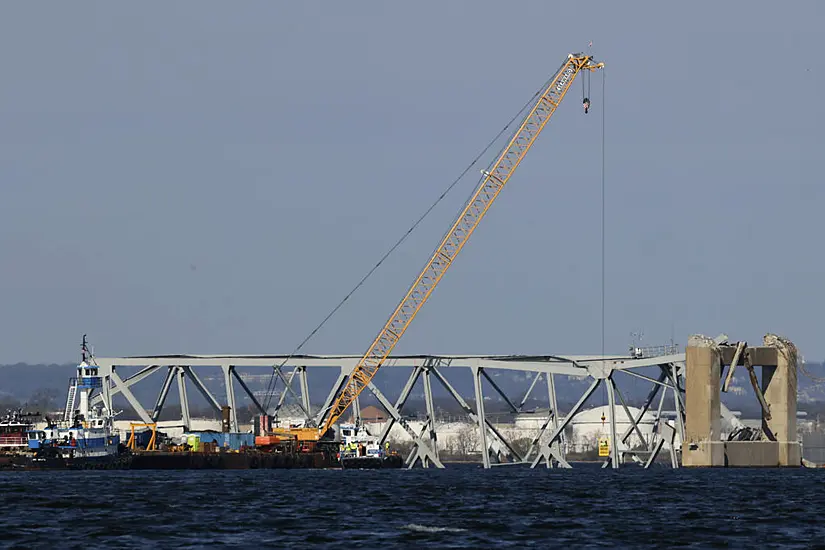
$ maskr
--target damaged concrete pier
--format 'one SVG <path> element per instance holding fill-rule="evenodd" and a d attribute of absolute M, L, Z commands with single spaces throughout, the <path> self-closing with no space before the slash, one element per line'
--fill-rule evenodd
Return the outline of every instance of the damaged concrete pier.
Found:
<path fill-rule="evenodd" d="M 686 350 L 685 394 L 686 400 L 686 444 L 683 448 L 683 467 L 754 467 L 801 466 L 801 453 L 796 424 L 797 408 L 797 350 L 791 341 L 768 333 L 760 347 L 751 347 L 745 342 L 722 344 L 703 336 L 692 336 Z M 745 439 L 723 441 L 721 437 L 721 393 L 727 391 L 737 365 L 746 368 L 755 394 L 762 410 L 762 429 Z M 754 368 L 761 367 L 761 386 Z M 726 365 L 729 369 L 723 381 Z"/>

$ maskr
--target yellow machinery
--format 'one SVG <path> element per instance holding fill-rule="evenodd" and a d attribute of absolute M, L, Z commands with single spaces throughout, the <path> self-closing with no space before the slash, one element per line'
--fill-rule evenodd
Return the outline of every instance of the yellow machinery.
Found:
<path fill-rule="evenodd" d="M 296 436 L 298 442 L 313 441 L 318 441 L 322 435 L 326 430 L 321 431 L 317 428 L 313 427 L 301 427 L 297 428 L 290 428 L 286 431 Z"/>
<path fill-rule="evenodd" d="M 135 428 L 144 427 L 151 428 L 152 434 L 145 450 L 150 451 L 156 450 L 157 423 L 130 423 L 130 436 L 127 443 L 127 447 L 132 450 L 136 450 L 137 448 L 135 434 Z"/>
<path fill-rule="evenodd" d="M 489 170 L 482 171 L 484 176 L 479 186 L 406 294 L 354 369 L 331 406 L 323 424 L 320 428 L 303 428 L 289 430 L 297 435 L 299 440 L 316 440 L 323 436 L 340 418 L 359 395 L 368 385 L 420 310 L 514 172 L 569 90 L 577 75 L 583 71 L 593 71 L 603 68 L 604 63 L 594 63 L 592 56 L 581 53 L 571 54 L 541 93 L 505 148 Z M 589 98 L 584 98 L 585 112 L 590 107 Z"/>

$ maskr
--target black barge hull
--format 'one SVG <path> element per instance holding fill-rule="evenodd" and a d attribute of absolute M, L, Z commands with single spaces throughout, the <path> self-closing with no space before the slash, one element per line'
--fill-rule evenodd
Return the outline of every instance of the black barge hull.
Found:
<path fill-rule="evenodd" d="M 36 470 L 116 470 L 129 469 L 132 456 L 128 455 L 113 455 L 115 456 L 81 458 L 35 457 L 20 456 L 11 458 L 8 462 L 7 468 L 27 471 Z"/>
<path fill-rule="evenodd" d="M 403 461 L 400 455 L 392 455 L 383 457 L 346 457 L 342 459 L 341 463 L 342 469 L 372 469 L 401 468 L 403 465 Z"/>
<path fill-rule="evenodd" d="M 247 452 L 202 453 L 194 452 L 168 452 L 150 451 L 133 454 L 129 469 L 138 470 L 154 469 L 175 470 L 202 469 L 267 469 L 314 468 L 318 469 L 339 467 L 334 457 L 326 453 L 283 453 Z"/>
<path fill-rule="evenodd" d="M 272 453 L 252 451 L 207 453 L 188 452 L 138 451 L 109 457 L 89 458 L 41 458 L 26 456 L 9 457 L 0 462 L 0 469 L 29 470 L 196 470 L 205 469 L 236 470 L 259 469 L 326 469 L 333 468 L 356 469 L 379 469 L 404 467 L 402 457 L 395 455 L 381 458 L 371 457 L 349 457 L 339 461 L 335 455 L 321 452 L 311 453 Z"/>

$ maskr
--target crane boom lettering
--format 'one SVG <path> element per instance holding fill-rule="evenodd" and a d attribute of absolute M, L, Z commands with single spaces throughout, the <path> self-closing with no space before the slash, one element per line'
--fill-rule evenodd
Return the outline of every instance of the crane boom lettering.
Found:
<path fill-rule="evenodd" d="M 428 262 L 366 352 L 355 367 L 331 406 L 318 435 L 323 435 L 337 422 L 359 395 L 369 384 L 461 250 L 553 114 L 580 71 L 594 71 L 603 67 L 602 63 L 594 64 L 592 56 L 583 54 L 570 54 L 567 60 L 538 98 L 505 148 L 489 170 L 483 172 L 484 176 L 479 186 Z"/>

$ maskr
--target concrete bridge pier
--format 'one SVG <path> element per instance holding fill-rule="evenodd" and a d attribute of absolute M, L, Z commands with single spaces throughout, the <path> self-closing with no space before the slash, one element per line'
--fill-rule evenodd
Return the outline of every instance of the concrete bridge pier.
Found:
<path fill-rule="evenodd" d="M 797 406 L 797 354 L 795 346 L 788 340 L 768 333 L 760 347 L 749 347 L 744 341 L 734 345 L 722 344 L 703 336 L 692 336 L 686 349 L 685 385 L 686 411 L 686 435 L 682 451 L 683 465 L 687 467 L 738 467 L 801 466 L 801 453 L 796 424 Z M 724 441 L 721 436 L 721 395 L 733 378 L 733 373 L 737 366 L 745 366 L 754 392 L 762 410 L 762 433 L 752 440 Z M 755 370 L 756 365 L 761 367 L 761 385 Z M 728 364 L 729 370 L 723 384 L 722 377 Z"/>
<path fill-rule="evenodd" d="M 693 341 L 686 349 L 686 371 L 685 375 L 686 409 L 685 441 L 682 447 L 682 458 L 683 466 L 725 466 L 724 444 L 721 440 L 721 402 L 720 397 L 721 355 L 719 349 L 712 340 Z"/>
<path fill-rule="evenodd" d="M 801 452 L 797 432 L 797 351 L 791 342 L 772 335 L 767 335 L 764 340 L 765 346 L 776 350 L 775 365 L 766 365 L 762 367 L 762 392 L 770 408 L 770 415 L 763 414 L 762 423 L 763 431 L 770 440 L 777 442 L 779 466 L 797 466 L 801 464 Z"/>

